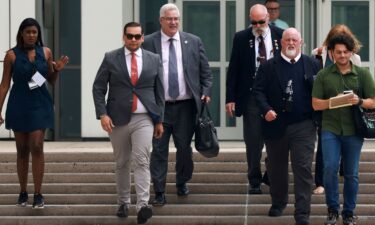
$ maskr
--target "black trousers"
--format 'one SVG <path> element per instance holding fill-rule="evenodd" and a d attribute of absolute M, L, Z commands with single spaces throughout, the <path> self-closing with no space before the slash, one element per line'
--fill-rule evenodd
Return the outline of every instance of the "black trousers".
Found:
<path fill-rule="evenodd" d="M 243 114 L 243 129 L 244 139 L 246 147 L 246 152 L 248 168 L 248 179 L 249 183 L 253 186 L 258 186 L 262 183 L 261 160 L 262 155 L 262 151 L 264 144 L 262 133 L 262 122 L 261 113 L 254 96 L 250 95 L 245 111 Z"/>
<path fill-rule="evenodd" d="M 311 191 L 313 182 L 312 171 L 312 163 L 316 137 L 316 130 L 312 120 L 304 120 L 304 121 L 287 126 L 285 134 L 282 138 L 274 140 L 266 140 L 266 149 L 268 158 L 267 169 L 270 182 L 270 192 L 272 200 L 272 204 L 283 208 L 288 202 L 288 189 L 289 185 L 288 176 L 288 171 L 289 151 L 294 180 L 295 208 L 294 216 L 296 221 L 304 221 L 309 220 L 311 199 Z"/>
<path fill-rule="evenodd" d="M 176 186 L 178 186 L 185 183 L 191 179 L 194 165 L 193 164 L 191 143 L 194 132 L 194 127 L 197 115 L 197 112 L 194 100 L 189 100 L 177 101 L 174 103 L 170 103 L 166 102 L 165 109 L 163 126 L 164 128 L 164 133 L 160 139 L 153 139 L 153 148 L 150 161 L 150 171 L 154 189 L 155 192 L 165 192 L 166 181 L 168 168 L 169 142 L 172 135 L 174 142 L 174 144 L 177 150 L 176 155 L 176 162 L 175 166 L 176 174 Z"/>

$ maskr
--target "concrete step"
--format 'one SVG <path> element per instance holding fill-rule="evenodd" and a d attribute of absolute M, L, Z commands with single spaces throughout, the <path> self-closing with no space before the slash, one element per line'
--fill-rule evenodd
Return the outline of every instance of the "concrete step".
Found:
<path fill-rule="evenodd" d="M 50 162 L 45 164 L 45 173 L 114 173 L 115 164 L 112 162 L 64 162 L 60 163 Z M 247 163 L 243 162 L 194 162 L 194 173 L 205 172 L 232 173 L 236 172 L 240 172 L 245 173 L 247 170 Z M 366 173 L 375 173 L 375 162 L 360 162 L 359 171 Z M 6 163 L 0 163 L 0 170 L 4 173 L 16 173 L 16 163 L 10 162 Z M 168 164 L 168 171 L 173 172 L 175 169 L 175 163 L 172 162 Z M 266 169 L 262 162 L 262 170 Z M 291 169 L 289 166 L 289 172 Z M 314 166 L 312 168 L 314 171 Z"/>
<path fill-rule="evenodd" d="M 44 173 L 43 183 L 94 183 L 99 181 L 103 183 L 115 183 L 115 173 Z M 202 183 L 206 182 L 213 183 L 240 183 L 245 184 L 248 182 L 246 173 L 236 172 L 237 173 L 227 172 L 220 173 L 208 172 L 195 172 L 193 177 L 188 183 Z M 18 178 L 16 173 L 0 173 L 0 183 L 5 183 L 9 184 L 14 183 L 18 183 Z M 375 173 L 365 173 L 361 172 L 359 175 L 359 181 L 362 185 L 362 183 L 375 183 Z M 176 179 L 175 178 L 175 172 L 169 172 L 167 176 L 167 182 L 174 183 Z M 28 180 L 31 184 L 33 182 L 33 178 L 31 173 L 29 173 Z M 293 184 L 293 175 L 291 172 L 289 175 L 289 181 Z M 339 182 L 342 182 L 341 178 Z M 133 181 L 133 175 L 132 178 Z"/>
<path fill-rule="evenodd" d="M 170 204 L 246 204 L 247 201 L 250 204 L 270 204 L 271 200 L 270 196 L 268 194 L 247 196 L 246 194 L 190 194 L 188 198 L 183 198 L 179 197 L 175 194 L 166 194 L 167 203 Z M 99 204 L 115 204 L 117 197 L 115 193 L 111 194 L 73 194 L 67 193 L 65 194 L 44 194 L 47 204 L 58 205 L 70 205 Z M 0 205 L 15 205 L 19 194 L 0 194 Z M 359 194 L 357 198 L 357 203 L 362 204 L 375 205 L 375 194 Z M 325 195 L 312 195 L 312 204 L 325 204 Z M 294 202 L 294 194 L 289 194 L 289 198 L 288 203 L 293 204 Z M 136 198 L 135 194 L 132 194 L 132 204 L 134 204 Z M 34 195 L 30 194 L 29 193 L 30 204 Z M 343 196 L 340 194 L 340 202 L 343 203 Z M 153 199 L 153 195 L 151 195 L 151 199 Z"/>
<path fill-rule="evenodd" d="M 91 194 L 109 194 L 116 193 L 116 187 L 115 183 L 48 183 L 42 185 L 43 193 L 56 194 L 71 193 L 82 194 L 86 193 Z M 191 183 L 187 185 L 189 186 L 190 193 L 203 194 L 246 194 L 248 189 L 248 184 L 241 184 L 219 183 L 215 184 L 209 183 Z M 19 194 L 19 184 L 0 184 L 0 193 L 7 194 Z M 373 194 L 375 189 L 375 184 L 359 184 L 359 194 Z M 176 188 L 174 183 L 166 183 L 166 192 L 172 194 L 176 194 Z M 265 184 L 260 187 L 265 194 L 269 193 L 269 188 Z M 289 193 L 292 194 L 293 192 L 293 184 L 289 184 Z M 28 184 L 28 190 L 29 190 L 33 190 L 33 184 Z M 342 191 L 343 185 L 340 183 L 339 188 L 340 194 Z M 134 185 L 132 185 L 132 193 L 135 193 Z M 153 192 L 152 185 L 150 191 Z M 32 193 L 31 191 L 28 193 Z"/>
<path fill-rule="evenodd" d="M 294 225 L 294 220 L 293 216 L 272 217 L 258 216 L 187 216 L 183 215 L 173 216 L 169 215 L 165 216 L 154 215 L 147 223 L 149 225 Z M 132 225 L 137 224 L 136 220 L 136 216 L 131 215 L 125 219 L 120 219 L 114 216 L 34 216 L 27 216 L 23 217 L 13 216 L 0 216 L 0 221 L 7 225 L 46 225 L 44 224 L 53 225 L 70 225 L 74 224 L 85 225 L 125 225 Z M 359 216 L 358 221 L 358 225 L 374 225 L 375 216 Z M 320 225 L 324 224 L 325 216 L 310 216 L 310 225 Z M 337 224 L 341 224 L 341 219 L 339 219 Z"/>
<path fill-rule="evenodd" d="M 162 207 L 153 207 L 153 212 L 157 215 L 164 216 L 168 215 L 175 216 L 179 215 L 184 216 L 190 215 L 203 216 L 239 216 L 243 215 L 256 216 L 267 216 L 271 204 L 229 204 L 225 205 L 215 204 L 167 204 Z M 118 206 L 115 204 L 110 204 L 106 205 L 102 204 L 66 205 L 55 205 L 47 204 L 43 210 L 39 210 L 33 209 L 29 204 L 27 207 L 21 208 L 14 205 L 0 205 L 0 216 L 5 216 L 9 215 L 16 216 L 31 216 L 35 215 L 42 216 L 92 216 L 99 215 L 106 216 L 115 215 Z M 356 208 L 357 215 L 368 216 L 375 215 L 375 205 L 365 204 L 367 205 L 358 204 Z M 311 206 L 311 213 L 314 215 L 326 215 L 327 209 L 325 204 L 315 204 Z M 290 203 L 284 210 L 283 215 L 288 216 L 294 215 L 294 206 Z M 129 207 L 129 214 L 134 215 L 136 214 L 136 210 L 134 206 Z"/>
<path fill-rule="evenodd" d="M 48 162 L 98 162 L 96 161 L 105 162 L 112 162 L 114 161 L 112 152 L 45 152 L 45 161 Z M 224 148 L 222 153 L 221 151 L 218 156 L 213 158 L 206 158 L 201 155 L 194 150 L 193 155 L 194 162 L 246 162 L 246 154 L 244 148 L 239 148 L 238 151 L 232 150 L 226 152 Z M 375 151 L 363 149 L 361 153 L 360 162 L 375 162 Z M 14 148 L 14 152 L 0 152 L 0 163 L 9 162 L 16 162 L 16 153 Z M 170 152 L 169 157 L 169 162 L 175 162 L 176 152 Z M 266 154 L 263 149 L 262 159 L 266 156 Z"/>

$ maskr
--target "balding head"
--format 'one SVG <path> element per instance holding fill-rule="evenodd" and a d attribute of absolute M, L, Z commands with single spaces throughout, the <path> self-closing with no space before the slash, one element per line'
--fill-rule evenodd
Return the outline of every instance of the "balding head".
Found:
<path fill-rule="evenodd" d="M 283 33 L 282 39 L 281 41 L 282 49 L 282 53 L 286 56 L 291 59 L 295 58 L 301 52 L 302 40 L 300 32 L 297 29 L 293 28 L 287 28 Z"/>
<path fill-rule="evenodd" d="M 250 8 L 250 10 L 249 17 L 252 25 L 254 35 L 263 35 L 268 27 L 269 17 L 267 10 L 267 9 L 264 5 L 260 4 L 256 4 Z"/>

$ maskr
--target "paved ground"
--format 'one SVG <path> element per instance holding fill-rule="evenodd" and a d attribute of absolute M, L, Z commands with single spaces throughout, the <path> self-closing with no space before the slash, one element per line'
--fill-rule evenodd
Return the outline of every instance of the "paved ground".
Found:
<path fill-rule="evenodd" d="M 66 141 L 62 142 L 56 141 L 47 141 L 44 148 L 46 152 L 112 152 L 111 145 L 109 141 L 82 141 L 70 142 Z M 220 151 L 245 151 L 245 145 L 243 141 L 220 141 Z M 15 146 L 15 142 L 11 140 L 12 141 L 6 140 L 0 140 L 0 152 L 16 152 Z M 375 151 L 375 140 L 366 140 L 364 144 L 363 151 Z M 175 151 L 173 144 L 171 144 L 170 151 Z"/>

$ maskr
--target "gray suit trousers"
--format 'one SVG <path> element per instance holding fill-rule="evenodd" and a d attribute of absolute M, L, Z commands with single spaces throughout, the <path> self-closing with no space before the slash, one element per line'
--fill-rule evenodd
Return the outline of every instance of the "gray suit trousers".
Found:
<path fill-rule="evenodd" d="M 130 174 L 131 162 L 133 167 L 135 188 L 137 197 L 136 207 L 138 212 L 142 206 L 147 205 L 150 197 L 150 170 L 149 166 L 154 126 L 150 117 L 146 114 L 132 114 L 130 122 L 127 125 L 114 127 L 113 131 L 109 135 L 112 145 L 116 164 L 115 166 L 118 200 L 117 199 L 119 205 L 124 204 L 130 205 L 131 187 L 131 176 Z"/>

